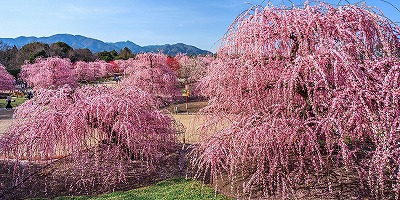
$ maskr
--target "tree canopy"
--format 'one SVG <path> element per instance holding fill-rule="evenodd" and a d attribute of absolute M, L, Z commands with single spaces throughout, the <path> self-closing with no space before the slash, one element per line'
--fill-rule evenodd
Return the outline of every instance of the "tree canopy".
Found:
<path fill-rule="evenodd" d="M 69 59 L 64 58 L 53 57 L 55 58 L 49 57 L 51 58 L 37 58 L 33 64 L 26 64 L 21 67 L 20 78 L 28 83 L 29 86 L 36 88 L 57 88 L 62 86 L 68 84 L 73 87 L 77 87 L 77 78 L 73 69 L 72 64 Z"/>
<path fill-rule="evenodd" d="M 264 196 L 279 195 L 285 198 L 291 198 L 299 187 L 307 187 L 315 183 L 323 183 L 332 192 L 340 192 L 338 188 L 333 187 L 331 179 L 335 178 L 341 184 L 348 174 L 358 174 L 360 188 L 376 197 L 387 197 L 388 191 L 395 191 L 397 198 L 400 193 L 400 149 L 398 145 L 400 141 L 400 96 L 399 27 L 380 15 L 373 12 L 367 8 L 354 5 L 334 6 L 323 4 L 313 6 L 306 4 L 304 6 L 288 9 L 284 7 L 264 7 L 254 6 L 236 18 L 224 37 L 215 62 L 209 67 L 207 76 L 200 81 L 201 93 L 210 98 L 209 105 L 203 112 L 214 113 L 216 119 L 230 119 L 229 125 L 203 141 L 197 150 L 197 155 L 193 161 L 198 170 L 198 177 L 210 172 L 213 180 L 226 174 L 232 182 L 243 182 L 242 193 L 250 195 L 260 192 Z"/>
<path fill-rule="evenodd" d="M 13 76 L 9 73 L 7 71 L 4 66 L 0 64 L 0 91 L 5 91 L 14 90 L 16 88 L 15 85 L 15 80 Z"/>

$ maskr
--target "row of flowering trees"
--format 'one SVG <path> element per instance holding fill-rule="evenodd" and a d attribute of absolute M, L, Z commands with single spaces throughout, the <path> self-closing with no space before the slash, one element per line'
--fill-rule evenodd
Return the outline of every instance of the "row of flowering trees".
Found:
<path fill-rule="evenodd" d="M 124 73 L 126 77 L 124 79 L 121 83 L 123 85 L 131 85 L 139 87 L 143 90 L 153 94 L 165 100 L 170 99 L 175 96 L 179 95 L 178 88 L 177 87 L 180 83 L 191 84 L 197 83 L 199 79 L 205 76 L 208 67 L 215 58 L 209 55 L 205 56 L 190 57 L 186 55 L 180 54 L 175 57 L 170 57 L 161 53 L 153 54 L 155 53 L 144 53 L 136 56 L 135 60 L 133 58 L 126 60 L 117 60 L 113 63 L 118 66 L 118 69 Z"/>
<path fill-rule="evenodd" d="M 150 66 L 154 67 L 163 66 L 163 68 L 170 68 L 169 70 L 175 71 L 179 79 L 183 79 L 183 82 L 190 83 L 195 83 L 201 78 L 205 76 L 208 66 L 216 59 L 212 55 L 198 56 L 188 56 L 184 54 L 179 54 L 174 57 L 171 57 L 161 53 L 157 54 L 149 53 L 145 53 L 143 54 L 139 54 L 135 59 L 131 58 L 127 60 L 116 60 L 112 62 L 118 67 L 118 73 L 123 73 L 125 72 L 129 74 L 132 70 L 132 67 L 142 66 Z M 150 62 L 150 56 L 155 63 Z M 128 68 L 131 68 L 128 71 L 124 71 Z M 147 64 L 144 63 L 147 62 Z"/>
<path fill-rule="evenodd" d="M 65 78 L 45 83 L 49 85 L 60 85 L 59 89 L 38 89 L 36 97 L 22 105 L 16 112 L 14 124 L 0 140 L 0 153 L 9 158 L 33 160 L 45 160 L 60 156 L 71 156 L 74 173 L 79 183 L 101 177 L 102 182 L 111 184 L 123 180 L 128 165 L 133 159 L 146 161 L 151 166 L 172 150 L 177 143 L 173 120 L 158 110 L 159 104 L 155 97 L 173 96 L 178 76 L 185 77 L 188 81 L 201 79 L 198 86 L 202 95 L 209 98 L 209 105 L 202 111 L 210 117 L 201 131 L 213 133 L 208 137 L 204 136 L 199 145 L 194 149 L 192 162 L 198 178 L 210 176 L 212 181 L 229 180 L 233 191 L 252 197 L 262 197 L 276 196 L 283 198 L 295 198 L 298 190 L 306 188 L 318 190 L 317 185 L 322 185 L 331 193 L 340 194 L 341 186 L 348 184 L 353 174 L 357 176 L 356 184 L 361 196 L 371 195 L 377 198 L 400 198 L 400 41 L 399 26 L 364 7 L 349 5 L 335 7 L 325 4 L 312 6 L 306 3 L 302 8 L 264 7 L 254 6 L 236 19 L 224 37 L 216 59 L 209 57 L 191 58 L 180 54 L 172 60 L 163 54 L 142 54 L 133 59 L 113 62 L 127 75 L 116 87 L 83 86 L 74 88 L 74 84 L 65 87 L 66 76 L 55 73 L 53 69 L 74 70 L 63 61 L 51 62 L 47 60 L 47 76 L 26 76 L 39 80 L 49 77 Z M 198 76 L 191 73 L 198 70 Z"/>
<path fill-rule="evenodd" d="M 92 82 L 101 78 L 111 77 L 116 70 L 113 67 L 113 65 L 102 60 L 101 61 L 91 62 L 77 61 L 73 66 L 73 68 L 78 79 L 78 81 L 83 82 Z"/>
<path fill-rule="evenodd" d="M 29 86 L 37 88 L 57 88 L 67 83 L 72 87 L 76 87 L 79 82 L 92 82 L 102 78 L 106 78 L 111 76 L 115 73 L 124 75 L 125 81 L 123 81 L 123 85 L 134 85 L 148 92 L 161 96 L 171 96 L 170 94 L 174 93 L 177 82 L 177 78 L 183 78 L 185 83 L 194 83 L 205 75 L 207 68 L 213 60 L 213 56 L 202 56 L 191 58 L 185 55 L 179 55 L 174 58 L 161 53 L 143 53 L 127 60 L 116 60 L 111 63 L 103 61 L 88 62 L 80 61 L 72 64 L 69 59 L 65 59 L 56 57 L 52 58 L 37 58 L 33 64 L 27 63 L 21 67 L 20 78 L 28 83 Z"/>
<path fill-rule="evenodd" d="M 316 189 L 316 185 L 321 184 L 331 193 L 341 194 L 340 188 L 355 175 L 359 178 L 356 184 L 359 191 L 358 195 L 371 195 L 377 198 L 400 198 L 400 40 L 399 27 L 380 15 L 373 13 L 369 8 L 350 5 L 336 7 L 325 4 L 313 6 L 306 4 L 300 8 L 268 7 L 263 8 L 255 6 L 240 15 L 234 22 L 223 39 L 216 61 L 212 63 L 205 78 L 200 81 L 202 94 L 210 98 L 209 105 L 203 111 L 213 115 L 214 125 L 209 121 L 202 130 L 220 130 L 203 140 L 195 151 L 193 163 L 197 170 L 197 177 L 211 175 L 212 180 L 227 179 L 232 183 L 233 192 L 250 196 L 259 195 L 266 197 L 277 195 L 283 198 L 294 198 L 300 188 Z"/>
<path fill-rule="evenodd" d="M 124 86 L 133 86 L 141 88 L 142 90 L 152 94 L 158 97 L 165 98 L 169 98 L 174 97 L 178 94 L 177 86 L 178 88 L 178 80 L 177 73 L 171 69 L 167 63 L 167 59 L 168 57 L 164 54 L 144 53 L 136 56 L 136 58 L 127 60 L 120 63 L 122 66 L 126 67 L 124 71 L 126 77 L 122 80 L 121 85 Z"/>
<path fill-rule="evenodd" d="M 109 77 L 113 74 L 113 70 L 112 65 L 103 61 L 87 62 L 79 61 L 73 64 L 71 63 L 69 59 L 54 57 L 49 58 L 37 58 L 33 64 L 28 63 L 22 66 L 19 76 L 22 80 L 26 81 L 29 86 L 36 88 L 57 88 L 66 84 L 70 85 L 71 87 L 75 87 L 78 85 L 78 81 L 81 82 L 91 82 L 101 78 Z"/>

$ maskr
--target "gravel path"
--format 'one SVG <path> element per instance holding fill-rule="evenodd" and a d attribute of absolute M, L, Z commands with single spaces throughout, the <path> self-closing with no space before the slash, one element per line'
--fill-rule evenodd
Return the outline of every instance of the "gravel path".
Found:
<path fill-rule="evenodd" d="M 12 121 L 12 117 L 14 110 L 7 110 L 3 108 L 1 108 L 0 111 L 0 134 L 4 133 L 6 130 L 10 125 Z"/>

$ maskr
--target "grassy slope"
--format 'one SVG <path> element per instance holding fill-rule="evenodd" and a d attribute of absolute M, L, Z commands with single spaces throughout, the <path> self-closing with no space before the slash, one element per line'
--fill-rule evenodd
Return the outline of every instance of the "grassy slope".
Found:
<path fill-rule="evenodd" d="M 72 199 L 83 200 L 92 200 L 121 199 L 126 199 L 149 200 L 172 200 L 179 199 L 196 200 L 209 199 L 224 200 L 229 198 L 220 194 L 215 195 L 214 190 L 208 186 L 203 184 L 199 181 L 195 181 L 182 178 L 169 179 L 171 180 L 162 181 L 152 186 L 135 189 L 129 191 L 123 192 L 116 192 L 108 194 L 101 195 L 93 197 L 88 196 L 74 197 L 60 197 L 55 199 L 60 200 L 68 200 Z"/>

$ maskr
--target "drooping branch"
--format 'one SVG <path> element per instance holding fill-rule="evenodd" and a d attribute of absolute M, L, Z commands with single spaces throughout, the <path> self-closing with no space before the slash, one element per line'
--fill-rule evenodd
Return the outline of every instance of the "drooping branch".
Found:
<path fill-rule="evenodd" d="M 325 4 L 311 6 L 306 4 L 302 7 L 289 9 L 276 7 L 268 7 L 249 10 L 237 18 L 228 30 L 217 53 L 218 57 L 208 69 L 208 75 L 201 79 L 199 85 L 203 96 L 210 97 L 209 105 L 203 110 L 212 113 L 216 122 L 205 124 L 202 130 L 219 130 L 212 136 L 206 137 L 195 152 L 197 156 L 192 162 L 198 170 L 198 177 L 209 174 L 213 180 L 226 175 L 235 183 L 237 177 L 245 177 L 243 194 L 251 195 L 250 189 L 261 188 L 257 192 L 267 195 L 277 195 L 281 197 L 294 198 L 296 188 L 301 187 L 305 183 L 313 183 L 328 179 L 326 187 L 331 187 L 331 176 L 343 176 L 338 178 L 343 181 L 345 174 L 338 174 L 334 172 L 345 169 L 350 173 L 358 173 L 360 187 L 373 196 L 393 198 L 400 193 L 398 172 L 400 161 L 395 155 L 400 155 L 399 150 L 394 144 L 400 142 L 399 122 L 400 118 L 399 99 L 400 74 L 398 67 L 400 63 L 398 48 L 400 44 L 398 26 L 365 7 L 349 5 L 335 7 Z M 223 125 L 219 124 L 223 118 L 229 118 L 229 123 Z M 394 193 L 387 188 L 397 188 Z"/>
<path fill-rule="evenodd" d="M 9 73 L 7 71 L 4 66 L 0 64 L 0 91 L 8 91 L 13 90 L 17 87 L 15 87 L 14 77 Z"/>

